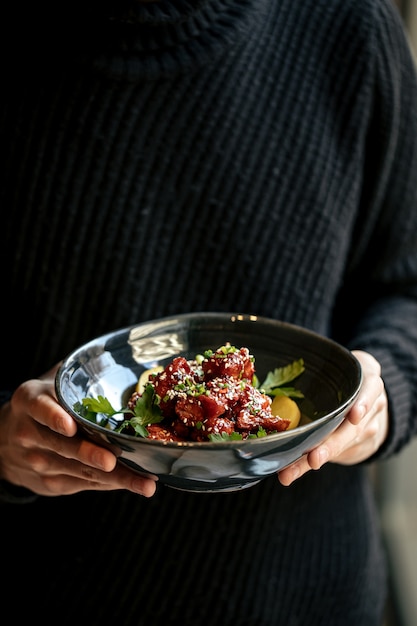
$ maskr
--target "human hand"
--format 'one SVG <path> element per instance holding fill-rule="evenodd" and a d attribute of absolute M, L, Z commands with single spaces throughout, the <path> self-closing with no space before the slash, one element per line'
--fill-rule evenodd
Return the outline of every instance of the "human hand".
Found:
<path fill-rule="evenodd" d="M 377 360 L 369 353 L 357 350 L 352 352 L 361 364 L 363 375 L 363 383 L 355 403 L 340 426 L 321 444 L 288 467 L 278 473 L 279 480 L 283 485 L 287 486 L 308 471 L 320 469 L 327 462 L 332 462 L 344 465 L 352 465 L 364 461 L 377 451 L 386 438 L 388 431 L 388 401 L 381 375 L 381 367 Z"/>
<path fill-rule="evenodd" d="M 142 476 L 117 462 L 117 457 L 109 450 L 93 443 L 78 435 L 76 422 L 57 402 L 54 383 L 58 365 L 38 379 L 26 381 L 17 388 L 10 401 L 0 407 L 0 478 L 18 486 L 24 487 L 38 494 L 49 496 L 66 495 L 87 490 L 105 491 L 123 489 L 148 497 L 155 493 L 157 476 Z"/>

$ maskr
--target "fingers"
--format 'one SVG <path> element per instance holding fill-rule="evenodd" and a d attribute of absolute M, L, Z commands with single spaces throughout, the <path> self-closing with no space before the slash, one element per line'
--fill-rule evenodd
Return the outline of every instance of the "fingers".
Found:
<path fill-rule="evenodd" d="M 72 460 L 63 461 L 59 459 L 61 474 L 52 474 L 42 473 L 43 489 L 50 495 L 68 495 L 83 490 L 108 491 L 122 489 L 127 490 L 145 497 L 151 497 L 156 492 L 156 477 L 149 477 L 141 476 L 122 466 L 118 466 L 110 473 L 104 472 L 87 466 Z"/>
<path fill-rule="evenodd" d="M 374 454 L 386 438 L 388 433 L 388 402 L 381 374 L 381 366 L 373 356 L 365 352 L 355 351 L 355 355 L 361 363 L 363 374 L 363 382 L 355 403 L 340 426 L 321 444 L 287 468 L 280 471 L 278 477 L 281 484 L 287 486 L 308 471 L 320 469 L 326 462 L 334 462 L 346 465 L 350 465 L 364 461 Z"/>
<path fill-rule="evenodd" d="M 330 456 L 330 452 L 326 446 L 322 446 L 321 449 L 316 448 L 314 451 L 316 456 L 311 457 L 311 463 L 308 455 L 305 455 L 288 467 L 278 472 L 278 479 L 283 486 L 288 486 L 303 475 L 314 469 L 318 469 L 328 462 Z"/>
<path fill-rule="evenodd" d="M 70 437 L 63 437 L 46 427 L 39 425 L 37 429 L 36 436 L 33 447 L 41 456 L 43 452 L 53 452 L 59 457 L 71 460 L 75 460 L 82 464 L 104 472 L 112 472 L 116 466 L 117 460 L 117 455 L 108 449 L 93 443 L 88 440 L 78 436 Z M 21 442 L 29 451 L 32 446 L 32 441 Z M 47 469 L 38 464 L 37 471 L 44 471 Z M 35 464 L 36 458 L 31 458 L 30 462 Z"/>
<path fill-rule="evenodd" d="M 118 489 L 125 489 L 149 498 L 155 493 L 157 477 L 141 475 L 117 462 L 118 450 L 113 451 L 77 435 L 77 425 L 71 416 L 59 406 L 54 395 L 53 378 L 45 378 L 22 383 L 15 392 L 6 410 L 9 417 L 3 419 L 3 438 L 7 443 L 3 467 L 3 478 L 17 485 L 24 486 L 41 495 L 66 495 L 85 490 L 93 490 L 106 491 Z"/>
<path fill-rule="evenodd" d="M 376 400 L 384 391 L 384 384 L 381 375 L 381 367 L 378 361 L 370 354 L 363 351 L 357 350 L 352 353 L 359 361 L 361 365 L 363 376 L 363 380 L 362 385 L 355 403 L 346 418 L 353 424 L 359 424 L 366 414 L 370 411 Z"/>
<path fill-rule="evenodd" d="M 30 416 L 36 421 L 21 421 L 17 435 L 22 446 L 28 450 L 32 448 L 38 452 L 42 451 L 53 451 L 61 457 L 75 460 L 90 467 L 106 472 L 111 472 L 115 468 L 117 460 L 116 455 L 106 448 L 96 445 L 81 437 L 77 437 L 77 425 L 74 419 L 63 409 L 57 404 L 56 400 L 50 393 L 50 387 L 47 382 L 34 384 L 32 380 L 31 382 L 22 384 L 13 397 L 14 409 L 16 413 L 29 407 Z M 43 469 L 38 462 L 37 469 L 40 473 Z M 36 462 L 32 458 L 29 462 Z"/>
<path fill-rule="evenodd" d="M 93 490 L 106 491 L 118 489 L 126 489 L 149 498 L 155 493 L 157 477 L 152 475 L 140 475 L 132 470 L 118 463 L 115 455 L 106 449 L 79 438 L 67 439 L 53 433 L 49 435 L 43 427 L 44 432 L 42 436 L 44 443 L 31 446 L 21 447 L 20 457 L 11 462 L 8 474 L 5 478 L 29 488 L 38 494 L 51 496 L 72 494 L 84 490 Z M 44 447 L 46 438 L 50 442 L 50 436 L 57 438 L 55 449 L 49 447 Z"/>
<path fill-rule="evenodd" d="M 29 488 L 37 494 L 49 496 L 67 495 L 87 490 L 106 491 L 124 489 L 146 497 L 150 497 L 155 494 L 157 477 L 152 475 L 141 475 L 118 463 L 112 462 L 113 467 L 112 471 L 104 471 L 73 458 L 67 458 L 53 451 L 39 448 L 31 448 L 26 450 L 21 458 L 9 467 L 10 477 L 6 474 L 5 479 Z M 95 446 L 99 453 L 100 448 Z"/>
<path fill-rule="evenodd" d="M 55 397 L 52 392 L 53 387 L 49 381 L 33 380 L 22 383 L 16 390 L 11 399 L 14 414 L 28 414 L 39 423 L 67 437 L 71 437 L 75 435 L 77 431 L 77 425 L 75 421 L 57 402 Z"/>
<path fill-rule="evenodd" d="M 119 466 L 109 473 L 88 467 L 71 459 L 64 460 L 58 457 L 54 459 L 52 452 L 47 459 L 46 455 L 42 460 L 34 459 L 31 474 L 27 479 L 32 485 L 32 490 L 41 495 L 50 496 L 68 495 L 87 490 L 102 491 L 119 490 L 124 489 L 145 497 L 152 497 L 156 490 L 157 477 L 151 476 L 142 476 L 126 468 Z M 37 467 L 42 467 L 44 471 L 37 471 Z M 59 473 L 54 472 L 59 467 Z"/>

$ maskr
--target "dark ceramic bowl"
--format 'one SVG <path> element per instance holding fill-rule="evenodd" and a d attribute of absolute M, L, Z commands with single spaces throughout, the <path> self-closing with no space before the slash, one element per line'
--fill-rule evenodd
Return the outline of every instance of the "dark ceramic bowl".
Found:
<path fill-rule="evenodd" d="M 56 376 L 56 389 L 58 401 L 77 422 L 87 437 L 115 451 L 121 462 L 141 473 L 148 472 L 157 475 L 162 483 L 177 489 L 201 492 L 231 491 L 249 487 L 290 464 L 317 445 L 339 425 L 357 396 L 362 380 L 361 368 L 356 358 L 344 347 L 311 331 L 286 323 L 249 315 L 217 313 L 201 313 L 173 316 L 121 329 L 97 338 L 78 348 L 65 359 Z M 74 409 L 74 405 L 85 397 L 106 396 L 115 408 L 124 406 L 141 373 L 146 369 L 159 365 L 165 365 L 178 355 L 191 358 L 207 349 L 214 349 L 228 342 L 237 347 L 247 347 L 255 359 L 256 373 L 260 381 L 271 370 L 302 358 L 306 369 L 296 381 L 305 398 L 302 413 L 315 418 L 305 425 L 261 438 L 238 441 L 166 443 L 113 432 L 111 427 L 93 423 L 81 417 Z"/>

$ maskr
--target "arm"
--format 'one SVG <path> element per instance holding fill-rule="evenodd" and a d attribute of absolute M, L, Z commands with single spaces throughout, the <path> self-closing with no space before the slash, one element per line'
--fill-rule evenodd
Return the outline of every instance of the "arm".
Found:
<path fill-rule="evenodd" d="M 341 339 L 352 349 L 361 349 L 372 353 L 380 363 L 389 403 L 390 421 L 388 437 L 383 447 L 378 450 L 377 457 L 385 458 L 401 449 L 417 431 L 417 147 L 417 89 L 416 66 L 396 12 L 390 5 L 388 10 L 382 2 L 378 6 L 382 16 L 378 21 L 380 25 L 375 34 L 375 77 L 374 104 L 366 149 L 367 155 L 360 215 L 354 235 L 349 272 L 337 311 L 337 326 Z M 385 13 L 394 17 L 385 19 Z"/>
<path fill-rule="evenodd" d="M 361 203 L 351 246 L 350 262 L 334 315 L 334 338 L 354 350 L 361 363 L 364 373 L 364 382 L 360 395 L 346 420 L 328 440 L 294 465 L 279 474 L 280 481 L 286 486 L 299 476 L 330 461 L 347 465 L 387 457 L 399 451 L 417 433 L 417 81 L 415 64 L 398 15 L 390 4 L 381 2 L 377 6 L 378 15 L 372 44 L 374 52 L 374 82 L 373 105 L 365 151 L 366 155 Z"/>

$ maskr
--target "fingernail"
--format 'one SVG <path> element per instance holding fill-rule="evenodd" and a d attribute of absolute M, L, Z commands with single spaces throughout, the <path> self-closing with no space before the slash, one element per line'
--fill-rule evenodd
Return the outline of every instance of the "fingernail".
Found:
<path fill-rule="evenodd" d="M 144 490 L 143 485 L 143 481 L 139 479 L 134 479 L 132 482 L 132 487 L 133 491 L 141 495 L 142 495 Z"/>
<path fill-rule="evenodd" d="M 301 475 L 301 471 L 299 467 L 300 466 L 294 465 L 292 468 L 292 480 L 296 480 Z"/>
<path fill-rule="evenodd" d="M 329 457 L 329 453 L 327 449 L 325 448 L 321 448 L 319 451 L 319 459 L 320 467 L 324 465 L 328 461 Z"/>
<path fill-rule="evenodd" d="M 365 405 L 363 404 L 359 404 L 358 408 L 360 417 L 362 419 L 365 415 L 367 410 Z"/>

